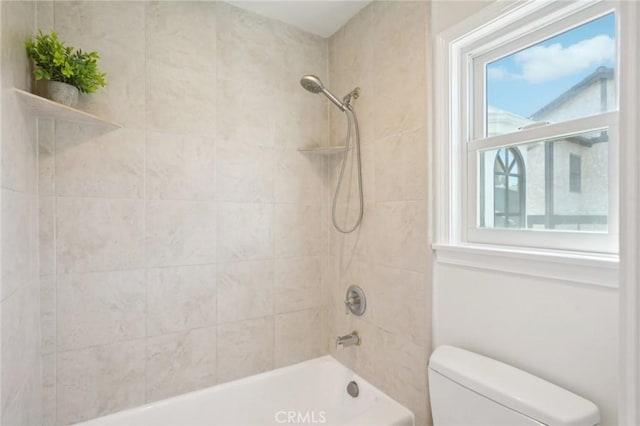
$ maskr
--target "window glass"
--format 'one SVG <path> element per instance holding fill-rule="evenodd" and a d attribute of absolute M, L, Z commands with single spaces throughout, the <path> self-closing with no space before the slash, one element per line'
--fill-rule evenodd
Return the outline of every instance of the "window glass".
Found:
<path fill-rule="evenodd" d="M 486 137 L 514 132 L 527 125 L 546 122 L 555 123 L 610 111 L 617 109 L 614 71 L 616 54 L 615 27 L 615 14 L 611 13 L 490 63 L 486 64 Z"/>
<path fill-rule="evenodd" d="M 571 192 L 581 192 L 581 159 L 580 155 L 570 154 L 570 158 L 569 171 L 570 174 L 569 179 L 569 186 Z"/>
<path fill-rule="evenodd" d="M 609 203 L 608 178 L 608 152 L 609 138 L 606 130 L 581 133 L 552 139 L 519 144 L 504 148 L 482 150 L 479 154 L 479 226 L 485 228 L 547 229 L 598 232 L 607 232 Z"/>

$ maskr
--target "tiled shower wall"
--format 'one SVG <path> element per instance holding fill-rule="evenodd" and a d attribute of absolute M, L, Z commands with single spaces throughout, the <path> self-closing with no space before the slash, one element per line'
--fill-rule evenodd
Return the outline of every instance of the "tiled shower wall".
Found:
<path fill-rule="evenodd" d="M 41 389 L 38 267 L 37 159 L 36 120 L 22 105 L 16 97 L 13 87 L 28 91 L 31 86 L 28 62 L 24 50 L 24 41 L 34 33 L 35 4 L 30 2 L 1 2 L 1 29 L 0 33 L 2 57 L 1 72 L 1 141 L 2 158 L 1 165 L 1 274 L 0 309 L 1 359 L 0 368 L 1 418 L 0 423 L 4 425 L 35 425 L 41 422 Z"/>
<path fill-rule="evenodd" d="M 326 249 L 325 191 L 326 160 L 297 153 L 299 146 L 327 143 L 327 103 L 299 88 L 299 78 L 308 72 L 327 78 L 327 41 L 220 2 L 110 2 L 40 2 L 37 25 L 44 29 L 54 28 L 69 44 L 98 52 L 110 86 L 82 99 L 80 107 L 124 124 L 121 130 L 45 121 L 40 125 L 40 224 L 45 425 L 63 425 L 325 354 L 325 313 L 321 295 L 321 272 Z"/>
<path fill-rule="evenodd" d="M 360 85 L 363 95 L 354 103 L 361 127 L 363 176 L 365 207 L 363 225 L 354 234 L 342 235 L 331 229 L 328 283 L 333 286 L 330 308 L 330 335 L 339 335 L 358 329 L 363 345 L 332 354 L 416 413 L 416 424 L 421 426 L 431 423 L 427 390 L 427 358 L 431 352 L 429 247 L 427 197 L 428 192 L 427 119 L 428 94 L 427 79 L 429 3 L 425 2 L 401 2 L 375 2 L 365 8 L 330 39 L 329 57 L 331 86 L 339 94 L 345 93 Z M 342 303 L 346 289 L 350 284 L 358 284 L 366 291 L 368 311 L 360 319 L 345 315 Z M 357 212 L 357 193 L 354 184 L 340 198 L 339 221 L 352 224 Z M 330 120 L 332 144 L 340 142 L 345 133 L 345 118 L 334 107 Z M 329 169 L 329 176 L 336 177 L 338 164 L 334 161 Z"/>

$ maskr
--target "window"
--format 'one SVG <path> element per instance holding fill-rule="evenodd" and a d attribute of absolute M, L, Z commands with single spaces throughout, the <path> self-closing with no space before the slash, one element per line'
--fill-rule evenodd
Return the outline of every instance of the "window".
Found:
<path fill-rule="evenodd" d="M 570 159 L 569 168 L 569 191 L 572 192 L 577 193 L 581 192 L 581 156 L 576 154 L 569 154 L 569 161 Z"/>
<path fill-rule="evenodd" d="M 525 203 L 525 176 L 523 160 L 518 148 L 503 148 L 494 153 L 493 184 L 493 194 L 494 198 L 493 207 L 493 226 L 503 228 L 519 228 L 524 221 Z"/>
<path fill-rule="evenodd" d="M 461 240 L 473 243 L 513 245 L 542 248 L 609 253 L 617 252 L 617 168 L 614 163 L 617 146 L 618 107 L 617 84 L 617 5 L 609 2 L 556 2 L 532 4 L 528 13 L 520 11 L 458 41 L 459 76 L 454 95 L 459 98 L 458 119 L 452 122 L 461 151 Z"/>

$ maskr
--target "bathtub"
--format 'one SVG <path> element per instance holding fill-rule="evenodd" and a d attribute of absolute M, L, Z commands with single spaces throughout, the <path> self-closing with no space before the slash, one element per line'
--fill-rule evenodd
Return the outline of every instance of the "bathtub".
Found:
<path fill-rule="evenodd" d="M 174 426 L 209 425 L 229 426 L 290 425 L 374 425 L 414 426 L 413 413 L 392 399 L 331 357 L 325 356 L 282 368 L 149 404 L 88 421 L 78 425 L 108 425 L 115 426 L 170 425 Z M 359 396 L 354 398 L 347 393 L 347 384 L 353 380 L 359 385 Z"/>

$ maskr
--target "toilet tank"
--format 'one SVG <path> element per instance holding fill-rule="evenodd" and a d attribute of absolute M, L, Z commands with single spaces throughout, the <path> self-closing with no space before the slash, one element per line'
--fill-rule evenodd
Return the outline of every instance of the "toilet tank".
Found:
<path fill-rule="evenodd" d="M 432 412 L 435 426 L 538 426 L 542 425 L 557 426 L 596 426 L 599 422 L 599 410 L 595 404 L 562 388 L 533 375 L 495 360 L 464 350 L 450 346 L 439 346 L 429 359 L 429 386 Z"/>

